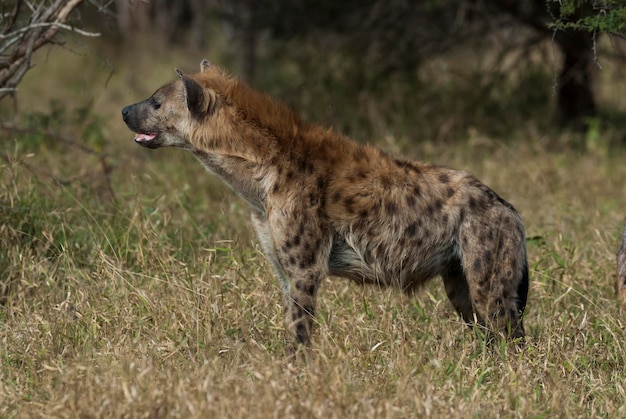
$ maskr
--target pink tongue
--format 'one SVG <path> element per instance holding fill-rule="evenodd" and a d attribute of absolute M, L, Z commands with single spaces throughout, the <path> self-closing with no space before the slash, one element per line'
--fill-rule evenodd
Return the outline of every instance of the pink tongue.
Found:
<path fill-rule="evenodd" d="M 146 134 L 136 133 L 135 136 L 135 140 L 138 141 L 149 141 L 155 138 L 156 134 L 157 133 Z"/>

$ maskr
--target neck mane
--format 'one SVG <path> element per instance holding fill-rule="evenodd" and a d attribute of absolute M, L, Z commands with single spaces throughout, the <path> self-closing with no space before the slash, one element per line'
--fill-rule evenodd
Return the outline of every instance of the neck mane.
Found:
<path fill-rule="evenodd" d="M 230 102 L 234 105 L 244 120 L 254 127 L 265 131 L 280 142 L 288 141 L 298 136 L 301 125 L 301 121 L 296 112 L 281 102 L 272 98 L 268 95 L 260 92 L 250 87 L 237 79 L 231 79 L 224 85 L 224 89 L 220 89 L 220 93 Z"/>

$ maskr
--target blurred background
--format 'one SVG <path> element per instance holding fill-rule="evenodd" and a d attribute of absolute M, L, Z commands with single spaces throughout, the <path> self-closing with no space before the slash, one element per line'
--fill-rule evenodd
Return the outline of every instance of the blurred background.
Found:
<path fill-rule="evenodd" d="M 427 142 L 458 143 L 478 133 L 504 142 L 538 140 L 556 147 L 594 147 L 600 129 L 605 145 L 623 145 L 625 136 L 626 88 L 623 66 L 626 54 L 623 8 L 617 1 L 559 2 L 540 0 L 435 0 L 427 1 L 241 0 L 141 0 L 39 1 L 4 0 L 1 7 L 3 32 L 0 68 L 2 122 L 29 129 L 40 127 L 42 118 L 69 129 L 66 118 L 76 117 L 82 124 L 82 141 L 88 144 L 92 136 L 107 142 L 123 133 L 118 109 L 139 100 L 174 77 L 173 67 L 194 72 L 205 57 L 256 87 L 278 97 L 299 111 L 305 119 L 319 121 L 364 141 L 393 141 L 401 146 Z M 51 10 L 61 13 L 65 5 L 64 26 L 38 48 L 29 48 L 28 41 L 48 37 L 44 13 Z M 22 62 L 15 64 L 17 46 L 22 45 Z M 556 138 L 565 130 L 573 136 Z"/>

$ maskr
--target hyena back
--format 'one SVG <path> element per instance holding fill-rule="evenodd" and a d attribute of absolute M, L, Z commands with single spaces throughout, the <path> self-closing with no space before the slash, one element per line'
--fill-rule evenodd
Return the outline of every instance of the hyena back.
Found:
<path fill-rule="evenodd" d="M 317 294 L 321 281 L 329 275 L 347 278 L 357 282 L 397 287 L 408 293 L 413 292 L 431 278 L 441 275 L 449 300 L 466 322 L 485 324 L 493 332 L 511 339 L 525 337 L 522 319 L 528 293 L 528 272 L 523 225 L 520 216 L 513 207 L 468 173 L 434 165 L 395 158 L 372 146 L 359 144 L 329 129 L 302 122 L 292 110 L 240 82 L 204 60 L 199 73 L 187 75 L 177 69 L 178 79 L 160 88 L 150 98 L 122 109 L 123 120 L 135 134 L 137 144 L 151 148 L 172 146 L 190 150 L 209 171 L 220 177 L 250 205 L 253 224 L 263 248 L 282 284 L 287 328 L 299 344 L 310 344 Z"/>

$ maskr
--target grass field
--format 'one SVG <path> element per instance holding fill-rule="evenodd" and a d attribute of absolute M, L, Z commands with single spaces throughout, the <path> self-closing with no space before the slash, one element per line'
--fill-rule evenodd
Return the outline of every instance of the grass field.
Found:
<path fill-rule="evenodd" d="M 173 75 L 170 63 L 143 63 L 112 74 L 96 60 L 60 52 L 27 75 L 20 94 L 20 124 L 35 131 L 0 131 L 0 408 L 0 417 L 296 417 L 300 418 L 507 417 L 626 417 L 626 309 L 614 298 L 615 254 L 626 208 L 626 149 L 604 143 L 605 132 L 591 132 L 581 139 L 585 147 L 556 149 L 548 144 L 571 144 L 569 134 L 544 134 L 527 125 L 501 140 L 470 130 L 465 140 L 452 146 L 430 141 L 412 144 L 390 138 L 378 142 L 390 151 L 471 171 L 517 207 L 526 222 L 532 279 L 525 321 L 528 336 L 527 348 L 519 354 L 506 347 L 485 348 L 452 310 L 439 280 L 435 280 L 415 299 L 393 291 L 357 287 L 344 280 L 326 279 L 320 292 L 318 321 L 309 362 L 290 362 L 286 357 L 279 287 L 250 230 L 246 206 L 182 150 L 144 150 L 133 143 L 118 114 L 122 106 L 141 99 Z M 120 67 L 123 56 L 112 63 Z M 77 74 L 68 67 L 84 69 Z"/>

